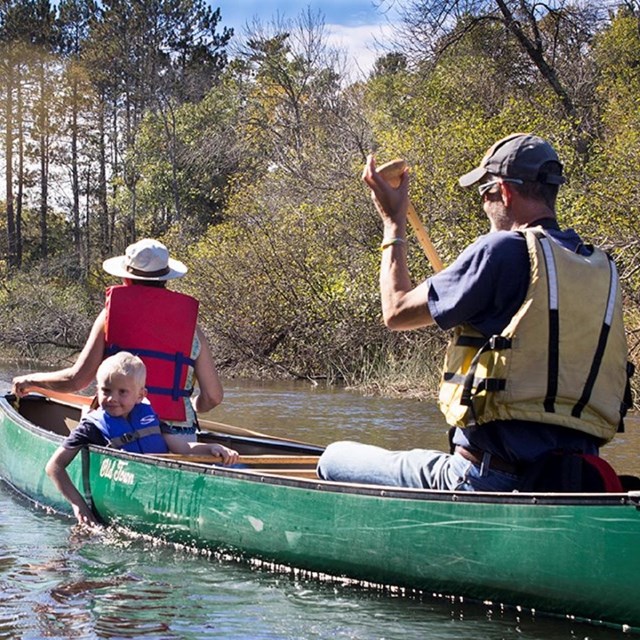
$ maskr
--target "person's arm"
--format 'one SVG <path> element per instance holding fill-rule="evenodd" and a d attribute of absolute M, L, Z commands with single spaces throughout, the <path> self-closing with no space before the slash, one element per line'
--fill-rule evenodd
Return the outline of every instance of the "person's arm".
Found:
<path fill-rule="evenodd" d="M 380 272 L 380 289 L 383 318 L 386 326 L 393 330 L 409 330 L 427 326 L 434 323 L 427 305 L 428 285 L 427 281 L 413 288 L 408 269 L 406 254 L 406 237 L 408 198 L 408 172 L 403 173 L 399 186 L 395 189 L 377 173 L 374 156 L 369 155 L 362 177 L 371 190 L 374 204 L 382 220 L 384 228 Z"/>
<path fill-rule="evenodd" d="M 95 320 L 89 336 L 76 362 L 70 367 L 58 371 L 33 373 L 13 378 L 13 391 L 18 397 L 22 397 L 32 389 L 36 387 L 62 392 L 74 392 L 83 389 L 93 382 L 95 375 L 104 355 L 105 333 L 105 320 L 106 312 L 104 309 Z"/>
<path fill-rule="evenodd" d="M 380 290 L 383 319 L 386 327 L 395 331 L 412 330 L 430 325 L 434 322 L 428 307 L 428 280 L 415 287 L 408 280 L 408 273 L 406 263 L 406 245 L 393 245 L 383 250 L 380 269 Z"/>
<path fill-rule="evenodd" d="M 222 457 L 224 465 L 231 465 L 236 463 L 238 459 L 238 452 L 223 445 L 215 443 L 211 444 L 195 442 L 188 442 L 183 439 L 178 437 L 174 437 L 170 434 L 164 434 L 165 440 L 171 452 L 186 455 L 213 455 Z"/>
<path fill-rule="evenodd" d="M 46 473 L 52 480 L 61 493 L 69 502 L 72 506 L 73 512 L 79 524 L 95 527 L 100 525 L 83 498 L 73 483 L 67 471 L 68 466 L 82 448 L 80 447 L 75 447 L 71 449 L 67 449 L 63 447 L 59 447 L 50 458 L 45 468 Z"/>
<path fill-rule="evenodd" d="M 195 376 L 198 383 L 198 394 L 192 398 L 192 403 L 196 412 L 199 413 L 210 411 L 221 403 L 223 399 L 223 390 L 208 342 L 199 325 L 196 329 L 198 338 L 201 346 L 199 354 L 195 362 Z"/>

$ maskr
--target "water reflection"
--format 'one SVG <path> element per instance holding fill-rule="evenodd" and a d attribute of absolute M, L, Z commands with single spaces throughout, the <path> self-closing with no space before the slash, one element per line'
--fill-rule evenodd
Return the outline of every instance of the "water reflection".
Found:
<path fill-rule="evenodd" d="M 413 441 L 412 446 L 429 446 L 432 441 L 446 442 L 446 425 L 434 404 L 414 400 L 392 399 L 376 397 L 364 397 L 357 393 L 335 388 L 317 387 L 302 383 L 260 383 L 235 381 L 225 383 L 225 401 L 207 416 L 214 420 L 240 425 L 253 429 L 313 442 L 324 445 L 336 439 L 347 438 L 365 441 L 386 446 L 402 447 L 408 437 Z"/>
<path fill-rule="evenodd" d="M 620 637 L 618 632 L 568 620 L 538 617 L 527 610 L 521 611 L 449 597 L 436 597 L 431 594 L 367 589 L 349 582 L 323 582 L 299 572 L 272 571 L 270 565 L 237 561 L 226 555 L 206 554 L 158 544 L 111 530 L 104 536 L 78 534 L 70 520 L 50 516 L 17 499 L 0 486 L 0 554 L 15 560 L 0 567 L 0 638 L 138 638 L 178 640 L 221 638 L 228 640 L 281 640 L 351 638 L 361 640 L 407 640 L 477 638 L 487 639 L 610 640 Z"/>

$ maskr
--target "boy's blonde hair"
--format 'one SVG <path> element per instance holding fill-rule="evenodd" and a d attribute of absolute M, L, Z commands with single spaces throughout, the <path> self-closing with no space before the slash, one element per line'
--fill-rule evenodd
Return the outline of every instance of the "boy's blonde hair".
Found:
<path fill-rule="evenodd" d="M 138 388 L 141 389 L 145 387 L 146 379 L 146 367 L 143 361 L 137 356 L 125 351 L 121 351 L 105 359 L 100 365 L 97 371 L 96 378 L 98 381 L 107 379 L 113 375 L 121 375 L 128 378 L 132 378 Z"/>

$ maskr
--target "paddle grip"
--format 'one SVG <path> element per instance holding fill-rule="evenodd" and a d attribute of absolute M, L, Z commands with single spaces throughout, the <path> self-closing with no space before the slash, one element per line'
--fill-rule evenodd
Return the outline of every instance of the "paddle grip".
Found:
<path fill-rule="evenodd" d="M 435 272 L 441 271 L 444 266 L 422 222 L 410 200 L 409 199 L 407 215 L 411 226 L 424 252 Z M 407 167 L 405 160 L 401 159 L 396 159 L 382 165 L 377 168 L 377 173 L 383 177 L 391 186 L 395 188 L 399 186 L 402 175 Z"/>

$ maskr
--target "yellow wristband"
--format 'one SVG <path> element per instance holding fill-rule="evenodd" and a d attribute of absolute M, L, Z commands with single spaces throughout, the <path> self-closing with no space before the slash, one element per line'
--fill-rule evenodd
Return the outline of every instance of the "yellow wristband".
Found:
<path fill-rule="evenodd" d="M 392 238 L 387 240 L 383 240 L 382 244 L 380 245 L 380 249 L 383 250 L 391 246 L 399 244 L 405 244 L 406 240 L 402 238 Z"/>

